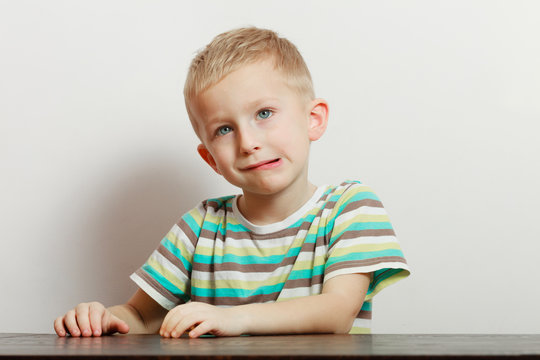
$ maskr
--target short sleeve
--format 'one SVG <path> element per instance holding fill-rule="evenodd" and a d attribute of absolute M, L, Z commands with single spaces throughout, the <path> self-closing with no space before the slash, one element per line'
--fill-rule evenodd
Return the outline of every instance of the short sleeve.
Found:
<path fill-rule="evenodd" d="M 342 274 L 365 273 L 374 273 L 365 300 L 370 301 L 373 296 L 384 288 L 408 276 L 410 271 L 387 214 L 380 200 L 369 187 L 358 182 L 349 182 L 345 190 L 336 202 L 333 217 L 333 227 L 328 246 L 328 256 L 325 266 L 325 281 Z"/>
<path fill-rule="evenodd" d="M 200 234 L 205 215 L 205 202 L 185 214 L 171 229 L 161 241 L 159 245 L 152 253 L 146 262 L 131 275 L 131 279 L 144 291 L 163 307 L 169 310 L 180 304 L 190 301 L 190 281 L 193 256 L 196 244 Z"/>

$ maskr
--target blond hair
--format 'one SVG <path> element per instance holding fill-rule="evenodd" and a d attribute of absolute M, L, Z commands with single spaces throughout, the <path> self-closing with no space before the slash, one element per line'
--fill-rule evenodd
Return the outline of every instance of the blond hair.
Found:
<path fill-rule="evenodd" d="M 264 59 L 270 55 L 273 59 L 275 68 L 283 74 L 288 86 L 308 101 L 315 97 L 310 73 L 298 49 L 288 40 L 279 36 L 274 31 L 252 27 L 234 29 L 216 36 L 207 46 L 197 53 L 190 66 L 184 88 L 186 107 L 190 113 L 189 104 L 199 94 L 217 83 L 223 78 L 243 65 Z M 192 114 L 189 114 L 193 124 Z"/>

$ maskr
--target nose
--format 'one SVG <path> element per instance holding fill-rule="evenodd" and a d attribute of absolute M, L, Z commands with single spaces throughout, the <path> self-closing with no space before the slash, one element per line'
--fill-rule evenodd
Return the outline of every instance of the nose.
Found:
<path fill-rule="evenodd" d="M 248 126 L 238 130 L 237 131 L 238 140 L 239 144 L 239 151 L 243 154 L 249 155 L 260 149 L 260 145 L 258 137 L 255 129 L 253 129 Z"/>

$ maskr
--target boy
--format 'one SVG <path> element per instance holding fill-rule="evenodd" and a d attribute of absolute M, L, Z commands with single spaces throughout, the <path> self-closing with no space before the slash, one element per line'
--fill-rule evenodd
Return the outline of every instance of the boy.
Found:
<path fill-rule="evenodd" d="M 308 181 L 308 162 L 310 143 L 323 135 L 327 125 L 328 104 L 314 96 L 310 74 L 295 46 L 271 31 L 254 28 L 242 28 L 219 35 L 195 57 L 189 70 L 184 90 L 185 101 L 191 123 L 201 142 L 198 153 L 214 170 L 228 181 L 242 189 L 243 194 L 207 200 L 183 216 L 167 235 L 145 264 L 131 276 L 140 288 L 126 304 L 106 308 L 98 302 L 84 303 L 55 320 L 55 331 L 60 336 L 97 336 L 115 333 L 159 333 L 165 337 L 179 337 L 186 331 L 191 339 L 206 334 L 229 337 L 244 334 L 313 333 L 370 333 L 371 298 L 383 288 L 409 274 L 409 270 L 381 203 L 368 187 L 353 181 L 347 181 L 338 186 L 316 186 Z"/>

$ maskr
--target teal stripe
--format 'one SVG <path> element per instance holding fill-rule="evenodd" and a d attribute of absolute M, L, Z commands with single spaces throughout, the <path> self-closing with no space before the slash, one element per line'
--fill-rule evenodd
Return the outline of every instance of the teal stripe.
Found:
<path fill-rule="evenodd" d="M 362 304 L 361 311 L 372 311 L 372 302 L 370 301 L 366 301 Z"/>
<path fill-rule="evenodd" d="M 223 236 L 225 233 L 224 229 L 221 227 L 221 223 L 219 223 L 217 224 L 210 221 L 207 221 L 205 220 L 202 225 L 202 229 L 206 230 L 210 232 L 215 233 L 219 231 Z M 240 227 L 244 228 L 241 226 L 235 226 L 236 228 Z M 234 225 L 227 224 L 229 225 L 227 226 L 234 226 Z"/>
<path fill-rule="evenodd" d="M 275 285 L 265 286 L 252 290 L 239 289 L 233 288 L 218 288 L 214 289 L 210 288 L 202 288 L 192 287 L 191 291 L 192 291 L 193 296 L 210 297 L 227 297 L 246 298 L 251 296 L 272 294 L 273 293 L 278 293 L 282 291 L 284 283 L 280 283 Z"/>
<path fill-rule="evenodd" d="M 320 266 L 315 266 L 313 269 L 297 270 L 292 271 L 287 279 L 292 280 L 307 279 L 311 278 L 315 276 L 322 275 L 324 272 L 325 265 L 318 265 Z"/>
<path fill-rule="evenodd" d="M 284 255 L 275 255 L 263 257 L 255 256 L 251 255 L 245 256 L 240 256 L 232 254 L 226 254 L 223 256 L 214 255 L 212 256 L 196 254 L 194 256 L 194 262 L 198 263 L 211 264 L 221 264 L 230 262 L 239 264 L 243 265 L 256 264 L 278 264 L 282 262 L 285 257 Z"/>
<path fill-rule="evenodd" d="M 375 285 L 377 285 L 381 282 L 405 270 L 401 269 L 394 269 L 390 268 L 388 269 L 384 269 L 378 270 L 374 272 L 373 277 Z"/>
<path fill-rule="evenodd" d="M 331 256 L 326 263 L 326 268 L 338 262 L 355 261 L 370 259 L 380 257 L 394 256 L 403 257 L 403 252 L 399 249 L 388 249 L 386 250 L 377 251 L 355 252 L 351 253 L 341 256 L 336 256 L 338 257 Z"/>
<path fill-rule="evenodd" d="M 161 242 L 163 246 L 182 262 L 182 264 L 187 271 L 190 272 L 192 268 L 192 264 L 186 259 L 182 256 L 181 251 L 181 250 L 176 247 L 166 236 Z"/>
<path fill-rule="evenodd" d="M 359 191 L 354 195 L 346 202 L 339 208 L 339 213 L 341 213 L 342 209 L 346 206 L 354 202 L 363 200 L 368 199 L 380 201 L 376 194 L 370 191 Z M 343 194 L 338 194 L 330 196 L 330 201 L 336 201 L 336 202 L 340 199 Z"/>
<path fill-rule="evenodd" d="M 354 231 L 369 230 L 388 229 L 392 229 L 392 224 L 391 226 L 390 222 L 384 221 L 386 222 L 354 222 L 349 225 L 346 229 L 339 234 L 341 234 L 346 231 Z"/>
<path fill-rule="evenodd" d="M 354 222 L 337 234 L 333 235 L 330 240 L 329 244 L 330 248 L 334 243 L 343 233 L 352 231 L 375 230 L 389 229 L 392 230 L 393 228 L 390 222 Z M 332 228 L 333 226 L 335 224 L 332 224 Z"/>
<path fill-rule="evenodd" d="M 183 218 L 183 219 L 196 236 L 198 237 L 200 236 L 201 228 L 198 222 L 188 213 Z"/>
<path fill-rule="evenodd" d="M 203 255 L 195 253 L 193 260 L 194 262 L 208 264 L 221 264 L 230 262 L 235 263 L 242 265 L 259 264 L 280 264 L 285 258 L 290 257 L 297 257 L 300 251 L 301 251 L 301 247 L 295 247 L 290 249 L 286 254 L 282 255 L 259 256 L 251 255 L 241 256 L 232 254 L 218 255 Z"/>
<path fill-rule="evenodd" d="M 383 281 L 394 276 L 404 270 L 402 269 L 396 269 L 386 268 L 384 269 L 378 270 L 374 272 L 373 276 L 373 280 L 370 284 L 366 295 L 370 295 L 377 287 Z"/>
<path fill-rule="evenodd" d="M 305 222 L 312 224 L 316 217 L 317 216 L 313 214 L 309 214 L 300 219 L 296 222 L 288 227 L 289 229 L 291 228 L 295 228 L 299 227 Z"/>
<path fill-rule="evenodd" d="M 141 268 L 145 271 L 152 277 L 162 286 L 168 291 L 177 297 L 182 299 L 187 302 L 189 301 L 189 297 L 168 280 L 155 269 L 148 264 L 144 264 Z"/>
<path fill-rule="evenodd" d="M 209 221 L 204 221 L 202 228 L 205 230 L 212 232 L 217 232 L 219 231 L 221 235 L 225 235 L 227 233 L 231 234 L 232 233 L 249 232 L 251 231 L 241 224 L 236 224 L 226 223 L 225 229 L 221 223 L 217 224 Z M 311 215 L 307 215 L 288 227 L 289 228 L 294 228 L 299 227 L 305 222 L 312 223 L 317 216 L 312 214 Z M 193 224 L 187 223 L 191 226 Z"/>

